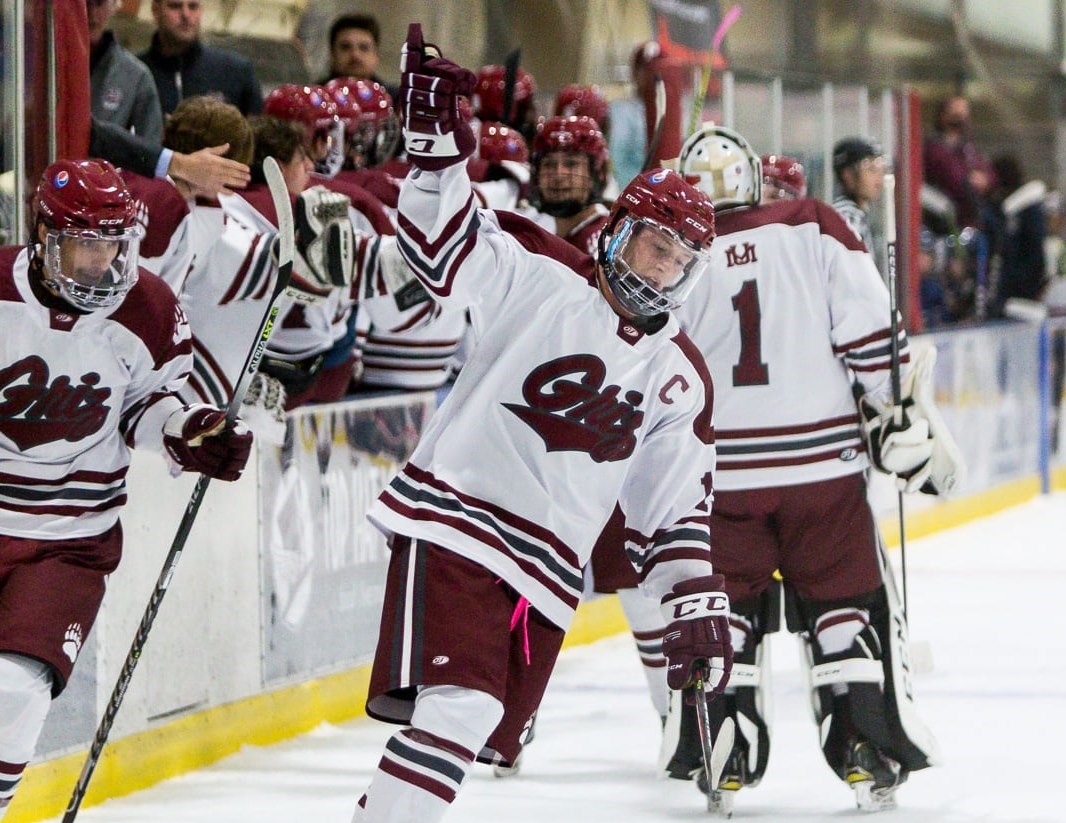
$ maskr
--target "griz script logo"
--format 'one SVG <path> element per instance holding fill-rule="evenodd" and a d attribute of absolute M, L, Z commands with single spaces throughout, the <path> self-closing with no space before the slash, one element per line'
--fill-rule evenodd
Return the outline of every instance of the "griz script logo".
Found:
<path fill-rule="evenodd" d="M 100 375 L 94 372 L 83 374 L 78 385 L 73 385 L 70 376 L 62 375 L 50 381 L 48 364 L 40 356 L 30 355 L 0 370 L 0 432 L 24 450 L 58 440 L 77 441 L 99 431 L 111 409 L 104 403 L 111 394 L 111 388 L 94 388 L 100 380 Z"/>
<path fill-rule="evenodd" d="M 642 393 L 631 389 L 620 398 L 622 390 L 618 385 L 604 385 L 606 378 L 606 365 L 597 357 L 587 354 L 565 356 L 540 365 L 532 371 L 523 383 L 522 394 L 528 406 L 507 403 L 503 404 L 541 437 L 549 451 L 585 451 L 597 462 L 623 461 L 632 454 L 636 444 L 635 432 L 644 420 L 644 412 L 637 408 L 644 398 Z"/>

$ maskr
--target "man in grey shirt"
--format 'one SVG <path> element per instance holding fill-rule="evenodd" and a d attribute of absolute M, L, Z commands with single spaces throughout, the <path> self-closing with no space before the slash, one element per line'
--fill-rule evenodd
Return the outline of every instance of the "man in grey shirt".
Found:
<path fill-rule="evenodd" d="M 130 130 L 154 143 L 161 141 L 163 121 L 157 88 L 148 67 L 117 42 L 112 31 L 107 29 L 108 23 L 118 4 L 116 0 L 86 0 L 90 42 L 90 81 L 92 114 L 96 119 Z"/>

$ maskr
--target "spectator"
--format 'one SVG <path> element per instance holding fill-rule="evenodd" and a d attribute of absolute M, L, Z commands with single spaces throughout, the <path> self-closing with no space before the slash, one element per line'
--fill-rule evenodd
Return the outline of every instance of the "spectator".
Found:
<path fill-rule="evenodd" d="M 24 247 L 7 247 L 0 252 L 0 290 L 4 295 L 4 322 L 0 327 L 0 360 L 5 364 L 6 408 L 0 419 L 0 469 L 9 503 L 0 510 L 0 596 L 5 617 L 0 622 L 0 680 L 3 684 L 0 743 L 3 779 L 0 783 L 0 817 L 4 814 L 30 761 L 53 699 L 63 691 L 96 618 L 111 573 L 118 565 L 122 550 L 120 512 L 127 499 L 126 478 L 132 447 L 148 448 L 166 455 L 173 468 L 236 481 L 251 453 L 251 435 L 240 420 L 227 422 L 225 412 L 204 405 L 186 406 L 176 395 L 192 365 L 189 327 L 173 293 L 153 275 L 138 272 L 137 205 L 114 168 L 104 160 L 61 160 L 46 169 L 33 197 L 30 234 Z M 78 707 L 89 715 L 96 709 L 92 704 Z"/>
<path fill-rule="evenodd" d="M 1046 263 L 1044 253 L 1046 230 L 1044 199 L 1047 193 L 1045 184 L 1038 180 L 1024 182 L 1023 170 L 1017 158 L 1011 154 L 995 158 L 992 165 L 996 183 L 990 194 L 990 207 L 985 212 L 988 216 L 987 225 L 990 230 L 992 253 L 998 261 L 998 274 L 994 283 L 991 316 L 1002 315 L 1008 299 L 1016 298 L 1034 301 L 1040 300 L 1047 281 Z"/>
<path fill-rule="evenodd" d="M 847 137 L 837 142 L 834 147 L 832 159 L 833 169 L 840 193 L 833 202 L 833 207 L 841 216 L 870 253 L 874 254 L 876 249 L 869 219 L 869 208 L 881 195 L 884 183 L 885 163 L 880 147 L 868 139 L 860 137 Z"/>
<path fill-rule="evenodd" d="M 335 19 L 329 31 L 330 65 L 327 75 L 319 81 L 323 85 L 336 78 L 352 77 L 378 83 L 386 88 L 393 100 L 397 98 L 398 87 L 386 85 L 377 74 L 379 61 L 380 25 L 374 16 L 366 14 L 345 14 Z"/>
<path fill-rule="evenodd" d="M 162 133 L 162 115 L 158 93 L 151 72 L 140 60 L 118 43 L 112 31 L 106 27 L 117 6 L 117 0 L 86 0 L 90 45 L 90 71 L 91 109 L 94 116 L 101 120 L 118 125 L 154 142 L 160 141 Z"/>
<path fill-rule="evenodd" d="M 235 106 L 245 115 L 259 113 L 262 108 L 262 93 L 251 62 L 244 57 L 203 44 L 200 39 L 202 12 L 201 0 L 152 0 L 152 12 L 157 28 L 148 50 L 138 55 L 148 66 L 154 77 L 164 115 L 171 113 L 183 98 L 204 94 L 216 94 Z"/>
<path fill-rule="evenodd" d="M 924 174 L 926 182 L 948 195 L 955 206 L 957 223 L 961 227 L 976 226 L 979 213 L 994 182 L 992 168 L 970 137 L 970 106 L 968 100 L 959 94 L 944 99 L 938 108 L 935 124 L 936 134 L 926 139 L 924 147 Z"/>

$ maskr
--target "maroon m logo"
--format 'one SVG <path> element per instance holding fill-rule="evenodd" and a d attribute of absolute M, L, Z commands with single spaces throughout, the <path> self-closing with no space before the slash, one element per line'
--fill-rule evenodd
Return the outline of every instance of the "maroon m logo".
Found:
<path fill-rule="evenodd" d="M 740 246 L 735 244 L 726 249 L 727 266 L 730 267 L 757 262 L 756 252 L 754 243 L 745 242 Z"/>

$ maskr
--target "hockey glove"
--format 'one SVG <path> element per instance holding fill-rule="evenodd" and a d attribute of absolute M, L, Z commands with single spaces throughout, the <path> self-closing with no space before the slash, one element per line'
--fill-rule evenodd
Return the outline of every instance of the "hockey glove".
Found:
<path fill-rule="evenodd" d="M 322 186 L 313 186 L 297 195 L 295 207 L 295 221 L 297 257 L 294 263 L 295 272 L 313 287 L 327 292 L 334 287 L 342 287 L 351 284 L 354 271 L 354 230 L 349 216 L 350 198 L 346 195 L 331 191 Z"/>
<path fill-rule="evenodd" d="M 213 478 L 229 481 L 238 479 L 250 455 L 253 437 L 246 425 L 238 419 L 232 423 L 227 423 L 225 411 L 205 405 L 191 405 L 171 413 L 163 428 L 165 448 L 173 460 L 185 471 L 199 472 Z"/>
<path fill-rule="evenodd" d="M 443 57 L 435 46 L 423 42 L 421 24 L 411 22 L 401 56 L 401 79 L 400 104 L 406 151 L 410 162 L 418 168 L 429 171 L 438 171 L 461 162 L 471 155 L 476 147 L 477 141 L 469 123 L 470 111 L 463 98 L 471 96 L 476 84 L 476 77 L 472 72 Z"/>
<path fill-rule="evenodd" d="M 661 599 L 661 610 L 667 624 L 663 642 L 663 652 L 668 661 L 667 680 L 670 690 L 683 690 L 694 685 L 696 671 L 702 671 L 706 690 L 712 696 L 722 693 L 726 687 L 732 667 L 733 655 L 728 621 L 730 612 L 729 599 L 723 590 L 724 582 L 722 575 L 715 574 L 691 579 L 674 584 L 672 590 Z"/>

